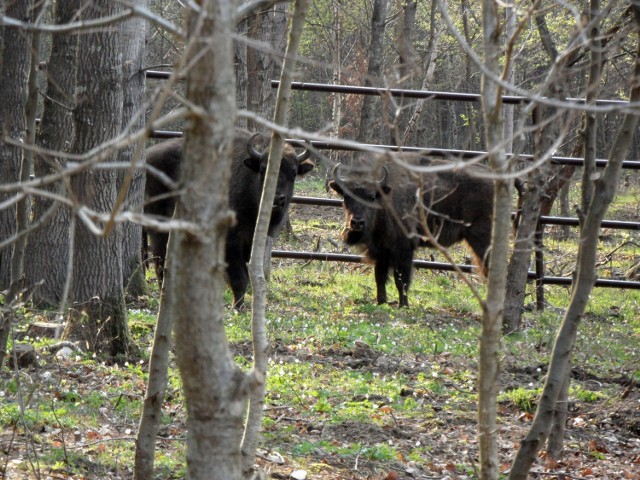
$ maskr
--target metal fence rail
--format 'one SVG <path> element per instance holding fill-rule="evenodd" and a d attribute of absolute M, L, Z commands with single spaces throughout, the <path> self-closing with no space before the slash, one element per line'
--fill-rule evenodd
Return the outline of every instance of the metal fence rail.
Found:
<path fill-rule="evenodd" d="M 364 258 L 358 255 L 299 251 L 272 250 L 272 258 L 293 259 L 302 260 L 331 261 L 351 263 L 364 263 Z M 477 269 L 470 265 L 453 265 L 449 263 L 420 260 L 413 260 L 413 268 L 449 271 L 455 271 L 457 267 L 461 272 L 469 273 Z M 632 289 L 640 289 L 640 282 L 636 281 L 610 279 L 598 278 L 595 283 L 595 287 L 602 287 Z M 535 271 L 528 271 L 528 280 L 541 280 L 544 284 L 555 285 L 563 285 L 568 286 L 572 284 L 573 278 L 567 277 L 545 276 L 539 279 Z"/>
<path fill-rule="evenodd" d="M 474 159 L 486 156 L 487 152 L 479 151 L 435 148 L 421 147 L 408 147 L 404 146 L 399 149 L 404 152 L 419 152 L 425 155 L 445 158 L 468 159 Z M 321 150 L 346 151 L 355 151 L 353 147 L 346 146 L 337 142 L 327 141 L 308 141 L 301 139 L 286 139 L 286 141 L 294 146 L 301 148 L 310 143 L 314 149 Z M 576 157 L 552 156 L 550 162 L 560 165 L 567 165 L 584 166 L 584 160 Z M 184 134 L 180 131 L 160 130 L 154 130 L 152 133 L 152 138 L 166 139 L 180 137 Z M 377 149 L 398 150 L 397 146 L 378 144 L 361 144 L 363 150 L 376 148 Z M 623 161 L 623 168 L 636 170 L 640 169 L 640 161 L 634 160 Z M 605 159 L 596 159 L 596 167 L 604 167 L 609 161 Z M 524 160 L 533 160 L 533 155 L 527 154 L 518 154 L 517 158 Z M 508 159 L 515 156 L 512 154 L 507 154 Z"/>

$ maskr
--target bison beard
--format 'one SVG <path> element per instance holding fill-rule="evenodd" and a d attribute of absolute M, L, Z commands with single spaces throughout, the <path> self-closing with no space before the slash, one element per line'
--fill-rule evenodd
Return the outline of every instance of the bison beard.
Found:
<path fill-rule="evenodd" d="M 346 244 L 358 246 L 364 251 L 366 258 L 374 263 L 377 298 L 378 304 L 387 303 L 386 285 L 389 270 L 393 270 L 395 284 L 399 294 L 399 306 L 408 306 L 408 291 L 411 280 L 414 252 L 420 246 L 433 247 L 425 230 L 425 225 L 439 244 L 445 247 L 464 241 L 470 246 L 483 275 L 486 273 L 490 248 L 493 205 L 493 181 L 473 175 L 473 171 L 485 170 L 479 166 L 471 166 L 463 170 L 418 174 L 402 167 L 383 154 L 361 154 L 350 167 L 335 166 L 329 187 L 343 197 L 346 219 L 343 239 Z M 436 163 L 410 154 L 401 154 L 404 162 L 422 165 Z"/>
<path fill-rule="evenodd" d="M 249 281 L 247 262 L 249 261 L 267 163 L 267 149 L 260 151 L 254 146 L 257 135 L 242 129 L 236 129 L 234 141 L 229 194 L 229 204 L 236 214 L 236 223 L 227 233 L 225 257 L 227 264 L 226 272 L 227 280 L 233 292 L 233 304 L 235 308 L 242 308 Z M 151 167 L 145 187 L 145 214 L 167 219 L 173 216 L 178 192 L 158 175 L 152 173 L 159 171 L 174 182 L 179 184 L 183 145 L 182 138 L 158 144 L 148 149 L 146 155 L 147 164 Z M 308 159 L 310 152 L 306 150 L 298 156 L 291 145 L 285 143 L 268 233 L 272 237 L 276 236 L 285 218 L 294 189 L 295 178 L 308 172 L 314 167 L 314 163 Z M 145 230 L 144 245 L 148 234 L 158 281 L 162 283 L 167 249 L 168 233 L 150 230 Z"/>

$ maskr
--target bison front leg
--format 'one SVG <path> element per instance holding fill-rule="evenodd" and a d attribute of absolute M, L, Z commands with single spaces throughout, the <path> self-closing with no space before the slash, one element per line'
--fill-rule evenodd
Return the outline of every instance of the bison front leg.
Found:
<path fill-rule="evenodd" d="M 376 259 L 375 268 L 374 267 L 377 296 L 377 304 L 383 304 L 387 303 L 386 287 L 386 283 L 388 278 L 388 274 L 390 266 L 390 255 L 381 255 L 382 258 Z"/>
<path fill-rule="evenodd" d="M 228 263 L 227 268 L 227 279 L 233 293 L 233 308 L 241 311 L 244 307 L 244 297 L 248 287 L 249 281 L 248 269 L 241 251 L 231 248 L 227 248 L 226 257 Z"/>
<path fill-rule="evenodd" d="M 394 275 L 395 284 L 399 294 L 399 307 L 408 307 L 408 291 L 411 280 L 412 271 L 413 251 L 406 252 L 395 260 Z"/>
<path fill-rule="evenodd" d="M 153 263 L 154 264 L 156 276 L 159 286 L 162 287 L 164 275 L 164 271 L 167 253 L 167 247 L 169 234 L 164 232 L 152 231 L 147 231 L 150 244 L 149 245 Z M 142 260 L 146 261 L 146 257 Z"/>

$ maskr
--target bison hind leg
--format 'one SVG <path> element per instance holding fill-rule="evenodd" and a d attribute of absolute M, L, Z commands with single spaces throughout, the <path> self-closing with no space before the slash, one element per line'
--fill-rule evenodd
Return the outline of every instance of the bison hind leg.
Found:
<path fill-rule="evenodd" d="M 482 278 L 487 278 L 490 253 L 490 238 L 482 239 L 467 238 L 466 241 L 473 253 L 473 264 L 477 267 Z"/>

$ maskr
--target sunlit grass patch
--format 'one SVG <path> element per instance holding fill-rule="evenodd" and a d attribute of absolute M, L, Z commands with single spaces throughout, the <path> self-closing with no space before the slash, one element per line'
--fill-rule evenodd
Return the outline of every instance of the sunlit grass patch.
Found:
<path fill-rule="evenodd" d="M 519 387 L 503 393 L 498 396 L 498 402 L 508 402 L 514 405 L 518 410 L 529 413 L 533 413 L 537 407 L 538 399 L 542 389 L 528 389 L 523 387 Z"/>

